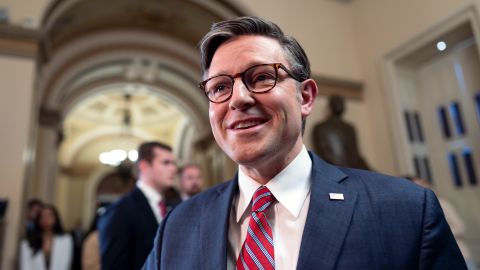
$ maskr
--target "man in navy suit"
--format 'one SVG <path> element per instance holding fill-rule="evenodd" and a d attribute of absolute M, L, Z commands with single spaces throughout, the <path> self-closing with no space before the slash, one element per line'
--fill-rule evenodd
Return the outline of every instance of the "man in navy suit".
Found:
<path fill-rule="evenodd" d="M 204 80 L 200 85 L 209 100 L 209 118 L 213 134 L 219 146 L 239 167 L 238 172 L 232 180 L 206 191 L 183 203 L 172 212 L 162 224 L 155 240 L 155 245 L 143 269 L 466 269 L 465 263 L 433 192 L 402 179 L 356 169 L 339 168 L 326 163 L 305 148 L 302 137 L 306 117 L 311 113 L 317 91 L 317 85 L 310 77 L 310 67 L 306 54 L 294 38 L 284 35 L 281 29 L 273 23 L 256 17 L 244 17 L 214 24 L 200 43 L 202 72 Z"/>
<path fill-rule="evenodd" d="M 123 269 L 128 270 L 141 268 L 153 245 L 153 241 L 158 225 L 166 215 L 168 211 L 181 201 L 165 201 L 165 193 L 173 186 L 176 173 L 176 163 L 170 146 L 157 142 L 148 142 L 141 145 L 138 150 L 138 158 L 137 162 L 139 173 L 139 177 L 136 187 L 108 209 L 106 213 L 102 216 L 99 225 L 99 229 L 102 269 L 106 270 L 113 269 Z"/>

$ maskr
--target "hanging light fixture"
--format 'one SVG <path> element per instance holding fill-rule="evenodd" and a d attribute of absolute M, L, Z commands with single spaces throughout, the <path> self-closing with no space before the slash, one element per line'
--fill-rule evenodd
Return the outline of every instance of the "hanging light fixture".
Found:
<path fill-rule="evenodd" d="M 138 157 L 138 152 L 134 149 L 129 150 L 119 149 L 114 149 L 110 151 L 103 152 L 99 155 L 99 159 L 101 163 L 108 165 L 115 166 L 119 166 L 127 164 L 130 164 L 136 161 Z M 130 105 L 132 96 L 128 92 L 124 96 L 124 106 L 122 120 L 122 126 L 121 137 L 126 141 L 130 140 L 133 136 L 131 129 L 131 125 L 132 123 Z"/>

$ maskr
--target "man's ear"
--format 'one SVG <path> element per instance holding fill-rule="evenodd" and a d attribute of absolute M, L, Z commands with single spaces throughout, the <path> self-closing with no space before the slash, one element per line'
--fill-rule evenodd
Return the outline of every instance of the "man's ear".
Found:
<path fill-rule="evenodd" d="M 140 160 L 138 163 L 138 168 L 140 171 L 144 171 L 148 168 L 150 164 L 149 165 L 148 161 L 144 160 Z"/>
<path fill-rule="evenodd" d="M 301 83 L 301 87 L 300 91 L 301 97 L 301 111 L 302 117 L 306 117 L 307 116 L 312 112 L 314 103 L 318 92 L 318 88 L 316 82 L 312 79 L 308 79 L 302 82 Z"/>

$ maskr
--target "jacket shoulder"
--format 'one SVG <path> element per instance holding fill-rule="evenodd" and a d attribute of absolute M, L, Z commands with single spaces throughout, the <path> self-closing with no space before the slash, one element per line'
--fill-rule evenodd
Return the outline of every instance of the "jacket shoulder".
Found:
<path fill-rule="evenodd" d="M 146 199 L 139 189 L 137 188 L 136 188 L 131 191 L 128 192 L 116 201 L 110 205 L 109 205 L 105 214 L 108 215 L 110 211 L 111 212 L 115 212 L 120 209 L 121 209 L 122 212 L 126 210 L 133 209 L 138 209 L 138 205 L 139 203 L 142 199 L 142 195 L 144 197 L 143 199 L 146 200 Z"/>
<path fill-rule="evenodd" d="M 378 192 L 381 194 L 385 193 L 392 194 L 397 194 L 404 195 L 408 194 L 417 195 L 423 195 L 426 189 L 406 179 L 399 177 L 384 174 L 375 172 L 357 169 L 347 168 L 338 168 L 343 172 L 349 177 L 345 180 L 345 184 L 353 187 L 354 186 L 360 189 L 373 191 Z"/>

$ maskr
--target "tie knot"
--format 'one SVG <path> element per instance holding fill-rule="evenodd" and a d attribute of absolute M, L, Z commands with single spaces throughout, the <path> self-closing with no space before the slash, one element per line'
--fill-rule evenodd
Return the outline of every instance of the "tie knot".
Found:
<path fill-rule="evenodd" d="M 255 192 L 252 199 L 252 211 L 256 212 L 260 211 L 261 212 L 265 210 L 273 202 L 274 198 L 272 194 L 266 186 L 260 186 Z"/>

